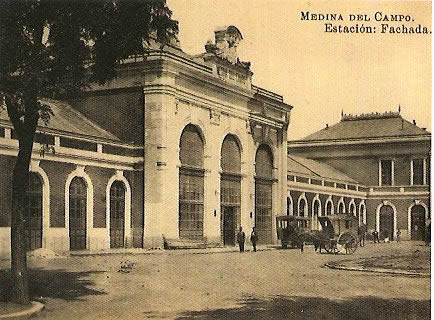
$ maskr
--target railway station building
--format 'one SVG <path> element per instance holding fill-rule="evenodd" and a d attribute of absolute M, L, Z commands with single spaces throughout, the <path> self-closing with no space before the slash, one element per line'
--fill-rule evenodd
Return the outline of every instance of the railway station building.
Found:
<path fill-rule="evenodd" d="M 367 225 L 369 234 L 376 229 L 382 238 L 396 239 L 397 231 L 401 231 L 401 239 L 412 240 L 424 240 L 426 229 L 431 224 L 430 209 L 430 178 L 431 134 L 424 128 L 418 127 L 416 123 L 403 119 L 399 112 L 388 112 L 356 115 L 343 115 L 339 123 L 329 126 L 302 139 L 288 142 L 288 214 L 311 216 L 314 222 L 316 216 L 337 213 L 346 213 L 358 216 L 359 222 Z"/>
<path fill-rule="evenodd" d="M 390 113 L 353 116 L 344 115 L 340 122 L 297 141 L 286 141 L 292 108 L 280 95 L 254 85 L 250 63 L 240 60 L 236 49 L 244 37 L 235 26 L 215 29 L 215 40 L 205 43 L 205 52 L 195 56 L 184 53 L 177 42 L 164 46 L 152 42 L 145 57 L 132 57 L 122 62 L 116 79 L 105 85 L 92 84 L 80 95 L 58 100 L 40 99 L 55 112 L 48 125 L 38 127 L 31 161 L 26 224 L 28 250 L 43 248 L 58 252 L 77 250 L 107 250 L 119 248 L 152 248 L 165 246 L 203 246 L 236 245 L 236 230 L 242 225 L 247 234 L 255 226 L 261 243 L 271 244 L 277 241 L 275 217 L 284 214 L 312 216 L 312 228 L 319 228 L 316 216 L 344 213 L 355 215 L 371 231 L 375 229 L 393 239 L 399 229 L 403 239 L 423 240 L 425 227 L 430 223 L 429 190 L 430 178 L 430 133 L 403 119 L 399 113 Z M 18 149 L 18 140 L 5 111 L 0 113 L 0 256 L 10 255 L 11 189 L 13 167 Z"/>
<path fill-rule="evenodd" d="M 164 239 L 169 243 L 198 243 L 204 245 L 234 245 L 236 231 L 241 225 L 248 233 L 255 225 L 262 243 L 276 242 L 275 216 L 285 212 L 287 188 L 287 133 L 292 106 L 285 103 L 282 96 L 254 85 L 250 64 L 239 59 L 236 48 L 243 38 L 241 32 L 233 26 L 216 29 L 214 41 L 207 41 L 204 54 L 193 56 L 183 52 L 178 43 L 167 45 L 151 44 L 146 57 L 132 57 L 121 63 L 118 78 L 103 86 L 92 84 L 82 95 L 69 97 L 61 101 L 42 99 L 42 103 L 51 106 L 54 114 L 48 126 L 40 125 L 37 130 L 31 164 L 31 172 L 28 196 L 27 243 L 29 250 L 44 248 L 58 252 L 74 250 L 99 250 L 128 247 L 146 248 L 161 247 Z M 18 149 L 18 140 L 5 111 L 0 116 L 0 257 L 10 254 L 11 191 L 12 171 Z"/>

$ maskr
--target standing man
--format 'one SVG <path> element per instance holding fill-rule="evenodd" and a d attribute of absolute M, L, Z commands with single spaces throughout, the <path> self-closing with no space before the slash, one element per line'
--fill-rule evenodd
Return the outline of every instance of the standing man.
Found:
<path fill-rule="evenodd" d="M 373 234 L 372 232 L 374 243 L 378 243 L 377 242 L 379 243 L 379 235 L 377 230 L 374 230 Z"/>
<path fill-rule="evenodd" d="M 258 236 L 255 230 L 255 226 L 254 228 L 253 226 L 251 236 L 251 240 L 253 248 L 254 253 L 255 252 L 257 251 L 256 249 L 256 245 L 258 240 Z"/>
<path fill-rule="evenodd" d="M 360 245 L 362 248 L 365 244 L 366 225 L 365 224 L 361 224 L 363 225 L 360 225 L 358 229 L 358 233 L 360 244 Z"/>
<path fill-rule="evenodd" d="M 245 236 L 245 234 L 241 226 L 240 225 L 239 231 L 237 235 L 237 241 L 239 245 L 240 251 L 240 252 L 244 252 Z"/>

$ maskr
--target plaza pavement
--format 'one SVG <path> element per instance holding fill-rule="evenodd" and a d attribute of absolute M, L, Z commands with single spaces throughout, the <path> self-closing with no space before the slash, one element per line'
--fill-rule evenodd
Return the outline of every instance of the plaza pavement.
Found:
<path fill-rule="evenodd" d="M 389 257 L 416 254 L 422 254 L 429 259 L 429 249 L 420 242 L 403 242 L 374 244 L 368 243 L 367 247 L 359 248 L 353 256 L 322 254 L 317 253 L 308 245 L 303 253 L 295 249 L 282 250 L 260 246 L 261 251 L 240 253 L 234 248 L 163 251 L 165 250 L 125 252 L 120 251 L 112 255 L 97 253 L 53 259 L 28 259 L 31 270 L 31 290 L 34 297 L 45 303 L 45 308 L 35 319 L 117 319 L 121 317 L 131 319 L 367 319 L 429 319 L 430 301 L 430 278 L 425 278 L 329 269 L 323 266 L 327 263 L 338 263 L 376 257 Z M 0 261 L 0 269 L 8 269 L 8 261 Z"/>

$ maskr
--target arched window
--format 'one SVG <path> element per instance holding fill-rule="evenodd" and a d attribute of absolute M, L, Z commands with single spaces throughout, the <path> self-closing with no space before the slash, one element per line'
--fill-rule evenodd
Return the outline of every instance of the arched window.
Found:
<path fill-rule="evenodd" d="M 25 212 L 26 217 L 25 222 L 25 231 L 27 250 L 34 250 L 42 247 L 42 195 L 43 197 L 42 188 L 42 183 L 41 179 L 37 173 L 31 172 L 29 176 L 29 180 L 28 189 L 25 198 L 26 209 Z"/>
<path fill-rule="evenodd" d="M 293 215 L 293 205 L 291 197 L 287 197 L 286 205 L 287 207 L 286 214 L 289 215 Z"/>
<path fill-rule="evenodd" d="M 199 131 L 197 127 L 190 124 L 185 127 L 181 135 L 180 142 L 180 156 L 181 166 L 179 172 L 179 234 L 180 238 L 196 239 L 203 237 L 203 214 L 204 210 L 203 206 L 204 184 L 204 175 L 203 162 L 204 144 Z"/>
<path fill-rule="evenodd" d="M 221 204 L 221 215 L 222 219 L 221 224 L 222 228 L 221 232 L 222 238 L 223 245 L 235 245 L 235 233 L 237 228 L 241 223 L 240 207 L 241 205 L 241 151 L 235 136 L 231 135 L 227 135 L 223 142 L 221 152 L 221 169 L 222 167 L 220 196 Z"/>
<path fill-rule="evenodd" d="M 326 215 L 332 215 L 333 213 L 333 204 L 331 200 L 327 200 L 326 205 Z"/>
<path fill-rule="evenodd" d="M 122 181 L 117 180 L 113 182 L 110 188 L 110 248 L 120 248 L 124 247 L 125 229 L 125 187 Z"/>
<path fill-rule="evenodd" d="M 221 154 L 221 167 L 223 172 L 230 173 L 236 173 L 241 174 L 241 154 L 240 147 L 235 136 L 230 134 L 225 137 L 222 145 Z"/>
<path fill-rule="evenodd" d="M 313 216 L 316 217 L 321 216 L 320 209 L 320 201 L 318 200 L 314 200 L 313 209 Z"/>
<path fill-rule="evenodd" d="M 349 206 L 349 214 L 350 214 L 354 216 L 356 216 L 356 206 L 354 202 L 351 202 Z"/>
<path fill-rule="evenodd" d="M 75 250 L 86 249 L 86 244 L 87 216 L 87 187 L 85 182 L 83 178 L 79 177 L 74 177 L 70 183 L 69 192 L 69 222 L 70 244 L 70 249 Z"/>
<path fill-rule="evenodd" d="M 364 203 L 361 203 L 359 207 L 359 213 L 358 211 L 359 221 L 359 225 L 361 225 L 365 223 L 366 219 L 366 207 Z"/>
<path fill-rule="evenodd" d="M 298 215 L 301 216 L 307 216 L 306 211 L 307 211 L 306 204 L 307 204 L 305 199 L 304 198 L 300 198 L 299 202 Z"/>
<path fill-rule="evenodd" d="M 256 153 L 255 162 L 255 170 L 256 174 L 255 181 L 255 227 L 261 243 L 272 243 L 272 195 L 273 173 L 273 157 L 272 152 L 269 146 L 262 144 L 264 145 L 260 145 Z"/>
<path fill-rule="evenodd" d="M 343 200 L 341 199 L 338 204 L 338 213 L 340 214 L 345 213 L 345 205 Z"/>

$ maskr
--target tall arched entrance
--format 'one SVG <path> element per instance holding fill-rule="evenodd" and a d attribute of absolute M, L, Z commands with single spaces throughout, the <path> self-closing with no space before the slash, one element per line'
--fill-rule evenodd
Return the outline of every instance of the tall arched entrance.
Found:
<path fill-rule="evenodd" d="M 110 188 L 110 248 L 120 248 L 124 247 L 125 231 L 125 187 L 122 181 L 117 180 L 113 182 Z"/>
<path fill-rule="evenodd" d="M 338 214 L 342 214 L 345 213 L 345 205 L 343 201 L 344 200 L 340 200 L 338 204 Z"/>
<path fill-rule="evenodd" d="M 42 181 L 38 174 L 30 171 L 28 189 L 25 198 L 26 209 L 25 210 L 25 232 L 26 244 L 27 250 L 34 250 L 42 247 L 42 225 L 42 199 L 43 195 L 42 188 Z"/>
<path fill-rule="evenodd" d="M 86 249 L 87 223 L 87 187 L 85 182 L 83 178 L 79 177 L 74 177 L 71 182 L 69 188 L 69 224 L 70 246 L 70 250 L 77 250 Z"/>
<path fill-rule="evenodd" d="M 379 219 L 379 235 L 381 239 L 388 238 L 393 241 L 394 233 L 394 211 L 391 205 L 384 205 L 380 208 Z"/>
<path fill-rule="evenodd" d="M 326 205 L 325 215 L 326 214 L 328 216 L 333 214 L 333 204 L 331 200 L 327 200 Z"/>
<path fill-rule="evenodd" d="M 184 129 L 181 135 L 180 142 L 180 158 L 181 166 L 179 170 L 179 237 L 186 239 L 203 239 L 204 203 L 204 173 L 203 162 L 204 144 L 199 131 L 196 126 L 189 124 Z"/>
<path fill-rule="evenodd" d="M 312 219 L 313 223 L 313 229 L 316 230 L 321 230 L 321 226 L 318 220 L 318 216 L 321 216 L 321 204 L 319 199 L 315 199 L 313 202 L 313 206 L 312 211 L 313 209 L 313 215 Z"/>
<path fill-rule="evenodd" d="M 425 230 L 426 226 L 425 219 L 425 208 L 421 205 L 416 205 L 411 208 L 411 240 L 416 240 L 423 241 L 425 238 Z"/>
<path fill-rule="evenodd" d="M 361 203 L 359 207 L 358 217 L 359 223 L 359 225 L 361 225 L 365 224 L 366 218 L 366 207 L 364 203 Z"/>
<path fill-rule="evenodd" d="M 260 243 L 272 243 L 272 196 L 273 174 L 273 156 L 270 147 L 266 145 L 262 145 L 257 149 L 255 160 L 256 165 L 255 168 L 256 173 L 255 180 L 255 225 L 259 240 Z"/>
<path fill-rule="evenodd" d="M 221 214 L 222 238 L 223 245 L 235 245 L 235 235 L 237 227 L 241 224 L 241 217 L 240 213 L 241 201 L 241 155 L 240 148 L 235 137 L 232 135 L 227 135 L 223 142 L 221 152 L 221 167 L 222 171 L 220 185 Z"/>

